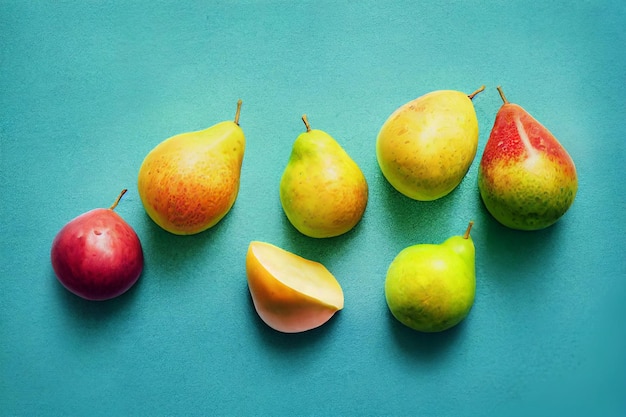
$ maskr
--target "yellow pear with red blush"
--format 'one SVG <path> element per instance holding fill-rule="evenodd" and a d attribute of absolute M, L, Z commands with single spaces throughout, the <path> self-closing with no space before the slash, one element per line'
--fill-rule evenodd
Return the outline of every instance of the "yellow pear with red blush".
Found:
<path fill-rule="evenodd" d="M 140 168 L 138 176 L 138 191 L 145 210 L 151 219 L 165 230 L 178 235 L 189 235 L 199 233 L 212 227 L 225 217 L 235 203 L 240 185 L 240 177 L 245 147 L 245 136 L 239 124 L 239 119 L 242 103 L 239 99 L 234 120 L 223 121 L 205 129 L 175 135 L 161 142 L 148 153 Z"/>

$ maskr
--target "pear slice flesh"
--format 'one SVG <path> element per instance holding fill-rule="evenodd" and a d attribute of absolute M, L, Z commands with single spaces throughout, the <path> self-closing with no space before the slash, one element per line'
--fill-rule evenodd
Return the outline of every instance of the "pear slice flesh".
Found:
<path fill-rule="evenodd" d="M 342 289 L 337 280 L 323 264 L 304 258 L 268 243 L 254 241 L 250 243 L 246 259 L 246 269 L 249 288 L 256 311 L 264 322 L 275 330 L 287 333 L 303 332 L 320 326 L 325 323 L 339 310 L 344 307 L 344 297 Z"/>

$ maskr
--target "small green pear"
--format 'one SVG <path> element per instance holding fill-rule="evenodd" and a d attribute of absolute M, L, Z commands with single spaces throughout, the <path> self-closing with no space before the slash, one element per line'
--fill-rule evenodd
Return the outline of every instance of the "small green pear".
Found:
<path fill-rule="evenodd" d="M 441 244 L 420 244 L 411 246 L 401 251 L 392 262 L 387 272 L 385 284 L 385 294 L 388 307 L 395 318 L 408 327 L 421 332 L 440 332 L 457 325 L 468 315 L 474 303 L 476 282 L 475 277 L 475 249 L 470 233 L 474 222 L 470 222 L 464 236 L 452 236 Z"/>
<path fill-rule="evenodd" d="M 298 136 L 294 143 L 290 157 L 280 181 L 280 200 L 284 211 L 288 219 L 295 228 L 305 235 L 316 238 L 334 237 L 348 232 L 360 221 L 366 208 L 368 197 L 368 185 L 362 171 L 335 139 L 323 131 L 311 128 L 305 114 L 302 118 L 307 130 Z"/>
<path fill-rule="evenodd" d="M 472 101 L 475 95 L 484 90 L 484 86 L 470 95 L 454 90 L 440 90 L 431 92 L 406 103 L 391 114 L 380 129 L 376 143 L 376 154 L 381 171 L 390 184 L 398 191 L 410 198 L 421 201 L 431 201 L 445 196 L 458 186 L 468 171 L 476 155 L 478 143 L 479 125 Z"/>

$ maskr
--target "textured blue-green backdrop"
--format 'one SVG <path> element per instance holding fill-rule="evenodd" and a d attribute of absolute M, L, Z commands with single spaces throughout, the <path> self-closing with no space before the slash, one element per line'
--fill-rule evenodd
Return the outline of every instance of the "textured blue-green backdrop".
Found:
<path fill-rule="evenodd" d="M 622 416 L 626 414 L 626 204 L 625 193 L 626 7 L 623 1 L 538 2 L 462 1 L 43 1 L 0 0 L 0 416 L 187 416 L 305 416 L 516 416 L 567 415 Z M 525 233 L 504 229 L 487 214 L 479 199 L 476 183 L 478 162 L 501 101 L 495 86 L 502 85 L 509 100 L 522 105 L 558 137 L 576 162 L 581 185 L 574 205 L 559 223 L 543 232 Z M 147 152 L 166 137 L 233 118 L 237 99 L 244 100 L 240 123 L 248 137 L 239 197 L 232 211 L 217 227 L 196 236 L 178 237 L 162 231 L 146 217 L 135 189 L 138 169 Z M 402 197 L 385 182 L 376 163 L 374 147 L 377 131 L 390 113 L 404 103 L 434 89 L 455 89 L 470 93 L 483 84 L 488 88 L 474 99 L 480 126 L 479 153 L 466 178 L 451 195 L 426 204 Z M 370 185 L 370 200 L 363 220 L 350 234 L 319 241 L 299 235 L 284 218 L 278 198 L 278 183 L 295 137 L 303 131 L 300 115 L 306 112 L 312 125 L 333 135 L 360 165 Z M 414 243 L 436 243 L 463 231 L 471 218 L 477 254 L 477 299 L 469 318 L 459 326 L 442 334 L 422 335 L 398 324 L 388 312 L 382 291 L 387 266 L 401 249 Z M 65 291 L 56 280 L 48 258 L 52 238 L 67 221 L 92 208 L 109 206 L 123 187 L 130 189 L 116 210 L 136 229 L 145 250 L 145 270 L 138 284 L 121 298 L 101 303 L 87 302 Z M 288 336 L 271 330 L 256 316 L 246 286 L 244 258 L 250 240 L 264 240 L 325 264 L 343 285 L 346 307 L 322 328 Z"/>

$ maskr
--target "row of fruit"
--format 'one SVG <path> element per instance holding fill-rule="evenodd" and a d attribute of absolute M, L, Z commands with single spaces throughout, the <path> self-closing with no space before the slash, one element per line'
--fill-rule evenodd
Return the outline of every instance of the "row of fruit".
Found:
<path fill-rule="evenodd" d="M 138 192 L 146 212 L 155 223 L 172 234 L 185 235 L 199 233 L 215 225 L 229 212 L 238 195 L 246 139 L 238 121 L 243 103 L 239 100 L 234 121 L 224 121 L 204 130 L 176 135 L 160 143 L 145 158 L 138 173 Z M 478 188 L 486 209 L 503 225 L 519 230 L 535 230 L 551 226 L 570 208 L 577 191 L 576 169 L 570 156 L 552 134 L 520 106 L 508 102 L 498 86 L 503 103 L 497 114 L 479 166 Z M 469 95 L 451 90 L 434 91 L 401 106 L 383 124 L 376 141 L 376 157 L 383 175 L 397 191 L 415 200 L 426 201 L 442 198 L 456 188 L 469 170 L 477 151 L 479 128 L 472 100 L 485 86 Z M 295 141 L 280 182 L 280 200 L 286 216 L 297 230 L 312 238 L 334 237 L 350 231 L 362 218 L 368 199 L 368 184 L 361 170 L 336 140 L 325 132 L 311 128 L 306 115 L 302 117 L 306 130 Z M 415 245 L 401 251 L 389 266 L 385 283 L 385 295 L 390 311 L 402 323 L 416 330 L 431 332 L 448 329 L 465 318 L 473 305 L 475 292 L 474 246 L 470 235 L 471 221 L 464 235 L 452 237 L 439 245 L 427 244 Z M 106 300 L 125 293 L 138 280 L 143 268 L 143 253 L 140 240 L 130 225 L 113 211 L 125 190 L 109 209 L 94 209 L 68 222 L 54 238 L 51 254 L 53 268 L 60 282 L 73 293 L 89 300 Z M 282 332 L 301 332 L 320 326 L 344 305 L 343 291 L 337 280 L 321 263 L 305 259 L 268 243 L 251 241 L 246 258 L 246 269 L 250 293 L 259 316 L 271 327 Z"/>

